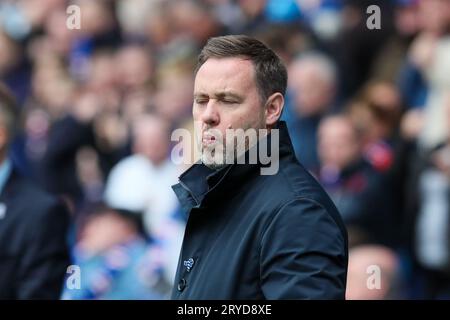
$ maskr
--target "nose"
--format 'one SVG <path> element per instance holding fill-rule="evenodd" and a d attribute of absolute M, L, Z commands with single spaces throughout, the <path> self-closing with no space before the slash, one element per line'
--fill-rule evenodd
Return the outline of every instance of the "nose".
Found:
<path fill-rule="evenodd" d="M 218 107 L 215 102 L 214 99 L 210 99 L 207 105 L 203 111 L 201 115 L 201 118 L 202 122 L 210 126 L 214 126 L 220 123 L 220 117 L 218 109 Z"/>

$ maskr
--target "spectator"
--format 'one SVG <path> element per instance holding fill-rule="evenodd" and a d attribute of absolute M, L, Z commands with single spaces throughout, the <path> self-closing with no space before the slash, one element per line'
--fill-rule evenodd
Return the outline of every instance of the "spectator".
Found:
<path fill-rule="evenodd" d="M 139 231 L 139 217 L 132 213 L 98 205 L 89 213 L 81 229 L 79 240 L 73 251 L 74 260 L 76 264 L 82 271 L 80 287 L 75 289 L 66 288 L 63 295 L 63 299 L 162 299 L 167 295 L 170 285 L 164 282 L 162 264 L 161 250 L 157 244 L 147 244 L 144 237 Z"/>
<path fill-rule="evenodd" d="M 332 61 L 321 53 L 308 53 L 301 56 L 290 65 L 289 70 L 289 87 L 292 97 L 292 104 L 287 106 L 285 117 L 293 142 L 296 155 L 300 162 L 309 170 L 317 170 L 319 163 L 317 152 L 317 130 L 321 119 L 333 109 L 335 101 L 336 85 L 336 70 Z"/>
<path fill-rule="evenodd" d="M 89 147 L 97 153 L 98 159 L 97 166 L 102 175 L 106 176 L 114 164 L 120 160 L 126 152 L 127 133 L 126 127 L 114 113 L 101 112 L 105 104 L 101 97 L 93 92 L 80 92 L 74 103 L 73 111 L 54 123 L 49 135 L 46 152 L 43 159 L 44 181 L 47 188 L 52 192 L 64 195 L 78 208 L 82 207 L 84 200 L 89 200 L 88 198 L 84 199 L 86 195 L 77 172 L 76 154 L 85 147 Z M 91 199 L 96 201 L 99 199 Z"/>
<path fill-rule="evenodd" d="M 398 138 L 398 129 L 400 116 L 403 108 L 399 93 L 395 86 L 389 82 L 373 81 L 365 86 L 361 94 L 360 101 L 356 101 L 350 104 L 347 111 L 353 122 L 358 128 L 362 136 L 363 150 L 364 156 L 371 165 L 380 172 L 385 172 L 392 167 L 394 160 L 394 153 Z"/>
<path fill-rule="evenodd" d="M 21 106 L 24 103 L 30 91 L 30 81 L 31 73 L 30 66 L 23 53 L 19 44 L 6 33 L 2 29 L 0 24 L 0 46 L 1 50 L 0 59 L 0 80 L 10 87 Z"/>
<path fill-rule="evenodd" d="M 363 159 L 361 142 L 359 133 L 349 119 L 344 116 L 336 115 L 324 119 L 321 123 L 319 129 L 319 155 L 321 162 L 321 166 L 318 176 L 319 180 L 333 199 L 347 227 L 349 235 L 349 247 L 361 243 L 379 243 L 391 245 L 393 228 L 390 206 L 392 202 L 389 195 L 383 192 L 383 181 L 377 174 L 373 167 Z"/>
<path fill-rule="evenodd" d="M 416 275 L 424 278 L 423 292 L 425 298 L 450 298 L 450 266 L 449 245 L 450 235 L 448 225 L 450 217 L 450 164 L 449 160 L 450 150 L 450 95 L 447 95 L 447 104 L 445 104 L 447 136 L 438 146 L 420 158 L 418 168 L 414 175 L 412 192 L 409 196 L 410 202 L 410 220 L 412 224 L 410 234 L 414 256 L 419 268 Z"/>
<path fill-rule="evenodd" d="M 70 264 L 66 240 L 69 221 L 69 216 L 67 210 L 63 204 L 20 175 L 14 167 L 8 157 L 8 146 L 13 137 L 16 124 L 15 114 L 17 109 L 10 94 L 2 83 L 0 89 L 0 219 L 1 223 L 0 234 L 0 256 L 4 257 L 0 261 L 0 299 L 57 299 L 63 287 L 63 282 L 67 267 Z"/>
<path fill-rule="evenodd" d="M 133 124 L 133 154 L 120 161 L 112 170 L 107 181 L 105 191 L 105 200 L 111 206 L 137 212 L 143 212 L 144 225 L 148 236 L 159 241 L 164 244 L 169 260 L 165 261 L 165 266 L 168 271 L 168 281 L 171 281 L 175 273 L 184 227 L 184 221 L 177 219 L 175 215 L 178 208 L 178 202 L 170 187 L 176 183 L 179 174 L 178 169 L 169 158 L 169 144 L 170 140 L 169 125 L 163 118 L 153 115 L 145 114 L 135 120 Z"/>
<path fill-rule="evenodd" d="M 351 249 L 349 253 L 349 275 L 347 281 L 347 286 L 346 299 L 351 300 L 379 300 L 402 299 L 404 298 L 403 286 L 400 271 L 400 259 L 394 251 L 386 247 L 373 245 L 362 245 Z"/>

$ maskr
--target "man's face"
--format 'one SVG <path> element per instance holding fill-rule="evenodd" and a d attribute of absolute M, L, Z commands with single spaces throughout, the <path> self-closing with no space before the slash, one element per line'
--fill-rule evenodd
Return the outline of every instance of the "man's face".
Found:
<path fill-rule="evenodd" d="M 165 122 L 158 118 L 151 115 L 145 115 L 138 118 L 133 124 L 132 131 L 133 129 L 133 152 L 139 154 L 143 155 L 156 166 L 161 164 L 166 159 L 169 147 L 168 140 L 168 130 Z"/>
<path fill-rule="evenodd" d="M 361 156 L 361 152 L 358 140 L 349 122 L 339 118 L 327 119 L 320 125 L 319 132 L 319 139 L 318 150 L 321 161 L 323 165 L 336 167 L 337 169 L 342 170 L 355 161 Z"/>
<path fill-rule="evenodd" d="M 313 62 L 305 62 L 307 61 L 294 63 L 289 70 L 289 86 L 294 94 L 295 109 L 300 114 L 306 116 L 314 115 L 322 113 L 329 107 L 332 102 L 334 95 L 333 85 L 318 65 Z"/>
<path fill-rule="evenodd" d="M 217 160 L 212 150 L 217 148 L 217 144 L 222 144 L 224 155 L 235 150 L 226 150 L 226 129 L 266 129 L 265 109 L 257 88 L 254 66 L 251 61 L 240 58 L 224 58 L 218 59 L 210 58 L 201 66 L 196 75 L 194 89 L 193 117 L 196 124 L 201 127 L 201 136 L 197 138 L 201 150 L 203 163 L 209 167 L 217 169 L 225 165 L 225 158 Z M 221 135 L 222 139 L 217 139 L 217 132 Z"/>

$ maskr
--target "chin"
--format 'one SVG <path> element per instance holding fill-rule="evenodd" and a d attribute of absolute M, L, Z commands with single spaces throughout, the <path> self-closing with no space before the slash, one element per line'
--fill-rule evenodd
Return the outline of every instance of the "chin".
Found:
<path fill-rule="evenodd" d="M 218 170 L 226 166 L 226 163 L 219 162 L 215 162 L 214 159 L 211 158 L 203 154 L 201 157 L 201 160 L 204 165 L 209 168 L 214 170 Z"/>

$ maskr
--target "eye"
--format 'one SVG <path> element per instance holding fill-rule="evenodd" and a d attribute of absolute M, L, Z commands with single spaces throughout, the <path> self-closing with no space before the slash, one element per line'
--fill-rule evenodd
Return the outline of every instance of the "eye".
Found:
<path fill-rule="evenodd" d="M 195 98 L 195 103 L 199 105 L 203 105 L 207 103 L 208 103 L 208 99 L 204 98 L 197 98 L 196 100 Z"/>
<path fill-rule="evenodd" d="M 224 104 L 235 104 L 238 103 L 234 100 L 229 99 L 225 99 L 223 100 L 222 100 Z"/>

